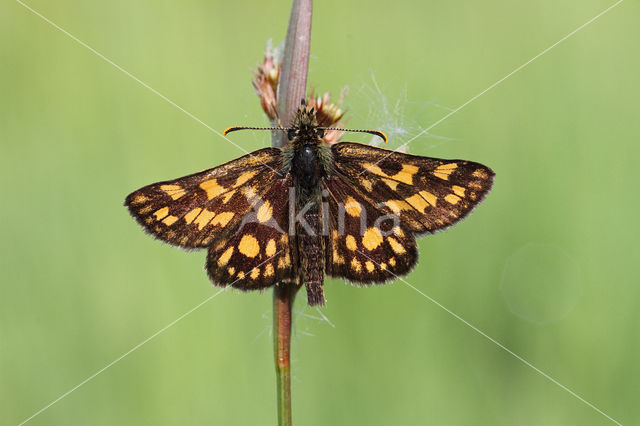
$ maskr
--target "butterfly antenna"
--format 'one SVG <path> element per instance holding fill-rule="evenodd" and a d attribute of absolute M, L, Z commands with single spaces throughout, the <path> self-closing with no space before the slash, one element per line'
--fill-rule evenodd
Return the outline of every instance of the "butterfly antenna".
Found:
<path fill-rule="evenodd" d="M 236 126 L 232 126 L 225 129 L 222 134 L 226 136 L 228 133 L 240 130 L 281 130 L 283 131 L 288 129 L 281 127 L 258 127 Z"/>
<path fill-rule="evenodd" d="M 374 135 L 379 137 L 386 143 L 388 142 L 388 138 L 387 138 L 386 134 L 381 131 L 375 130 L 352 129 L 335 128 L 320 128 L 323 130 L 335 130 L 345 132 L 353 132 L 366 133 Z"/>

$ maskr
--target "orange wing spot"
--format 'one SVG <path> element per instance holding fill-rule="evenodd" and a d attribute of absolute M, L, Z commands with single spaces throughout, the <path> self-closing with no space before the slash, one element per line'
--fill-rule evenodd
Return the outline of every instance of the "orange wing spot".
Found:
<path fill-rule="evenodd" d="M 283 269 L 290 266 L 291 264 L 291 262 L 289 254 L 287 252 L 287 254 L 279 258 L 278 263 L 278 268 Z"/>
<path fill-rule="evenodd" d="M 150 205 L 148 205 L 138 210 L 138 213 L 141 215 L 145 215 L 150 212 L 154 208 Z"/>
<path fill-rule="evenodd" d="M 242 185 L 252 178 L 253 177 L 258 173 L 257 169 L 256 171 L 250 171 L 242 173 L 236 180 L 234 187 L 237 187 Z"/>
<path fill-rule="evenodd" d="M 160 220 L 166 216 L 168 215 L 169 209 L 168 207 L 164 207 L 160 209 L 153 213 L 156 218 L 156 220 Z"/>
<path fill-rule="evenodd" d="M 357 249 L 357 244 L 355 239 L 352 235 L 348 235 L 346 238 L 346 246 L 349 250 L 354 251 Z"/>
<path fill-rule="evenodd" d="M 165 224 L 165 225 L 170 226 L 178 220 L 178 217 L 170 215 L 168 216 L 161 221 Z"/>
<path fill-rule="evenodd" d="M 400 214 L 402 210 L 411 210 L 411 206 L 409 204 L 402 200 L 389 200 L 384 203 L 384 204 L 392 210 L 394 214 L 398 215 Z"/>
<path fill-rule="evenodd" d="M 429 204 L 423 197 L 418 194 L 414 194 L 414 195 L 406 199 L 407 202 L 417 210 L 422 213 L 424 214 L 426 209 L 429 205 Z"/>
<path fill-rule="evenodd" d="M 397 264 L 396 263 L 395 257 L 391 257 L 389 260 L 389 264 L 393 267 Z"/>
<path fill-rule="evenodd" d="M 219 225 L 223 227 L 227 225 L 231 220 L 234 217 L 235 213 L 231 212 L 222 212 L 218 214 L 211 220 L 211 225 Z"/>
<path fill-rule="evenodd" d="M 207 192 L 207 198 L 210 200 L 216 197 L 224 192 L 225 188 L 219 185 L 216 178 L 199 183 L 200 188 Z"/>
<path fill-rule="evenodd" d="M 257 256 L 260 250 L 259 242 L 253 235 L 247 234 L 242 237 L 242 238 L 238 246 L 239 251 L 243 254 L 248 257 L 253 258 Z"/>
<path fill-rule="evenodd" d="M 202 210 L 201 208 L 194 208 L 186 214 L 185 214 L 184 218 L 187 224 L 191 224 L 195 218 L 199 215 Z"/>
<path fill-rule="evenodd" d="M 274 269 L 272 264 L 270 263 L 266 265 L 264 271 L 264 276 L 266 277 L 270 277 L 274 275 Z"/>
<path fill-rule="evenodd" d="M 485 170 L 480 169 L 476 169 L 472 174 L 472 176 L 486 180 L 489 177 Z"/>
<path fill-rule="evenodd" d="M 258 221 L 262 223 L 267 222 L 272 219 L 272 209 L 271 205 L 269 201 L 265 201 L 259 209 L 258 208 L 257 217 Z"/>
<path fill-rule="evenodd" d="M 133 197 L 130 203 L 131 205 L 135 205 L 142 204 L 150 200 L 150 198 L 140 194 Z"/>
<path fill-rule="evenodd" d="M 382 235 L 379 229 L 375 227 L 371 227 L 366 230 L 363 236 L 362 241 L 363 246 L 368 250 L 371 251 L 375 250 L 383 241 Z"/>
<path fill-rule="evenodd" d="M 461 198 L 456 195 L 452 194 L 449 194 L 444 197 L 444 198 L 447 202 L 453 205 L 457 204 L 461 199 Z"/>
<path fill-rule="evenodd" d="M 460 197 L 464 197 L 465 195 L 465 188 L 460 186 L 454 185 L 453 184 L 452 188 L 455 194 Z"/>
<path fill-rule="evenodd" d="M 384 173 L 380 167 L 376 164 L 369 163 L 365 163 L 362 165 L 365 170 L 373 174 L 384 177 L 390 177 L 385 173 Z"/>
<path fill-rule="evenodd" d="M 360 262 L 355 258 L 354 257 L 351 261 L 351 266 L 353 270 L 357 272 L 361 272 L 362 270 L 362 266 Z"/>
<path fill-rule="evenodd" d="M 382 178 L 382 180 L 391 190 L 395 191 L 397 190 L 398 182 L 395 181 L 390 179 L 384 178 Z"/>
<path fill-rule="evenodd" d="M 360 203 L 356 200 L 353 197 L 349 196 L 344 206 L 346 211 L 350 216 L 354 217 L 358 217 L 361 215 L 361 211 L 362 211 Z"/>
<path fill-rule="evenodd" d="M 368 191 L 372 191 L 373 187 L 373 185 L 371 181 L 367 179 L 363 179 L 360 181 L 363 187 Z"/>
<path fill-rule="evenodd" d="M 226 249 L 218 259 L 217 263 L 219 267 L 226 265 L 230 259 L 232 255 L 234 250 L 234 246 L 231 246 Z"/>
<path fill-rule="evenodd" d="M 437 201 L 437 197 L 433 194 L 427 191 L 423 190 L 418 193 L 428 202 L 428 203 L 434 207 L 436 206 Z"/>
<path fill-rule="evenodd" d="M 340 256 L 336 248 L 334 248 L 333 251 L 333 259 L 334 263 L 339 264 L 344 264 L 344 257 Z"/>
<path fill-rule="evenodd" d="M 265 252 L 266 256 L 271 257 L 275 255 L 276 251 L 276 244 L 274 239 L 270 239 L 267 244 L 265 250 Z"/>
<path fill-rule="evenodd" d="M 160 188 L 163 191 L 173 199 L 176 200 L 185 195 L 185 190 L 180 186 L 178 185 L 174 185 L 168 184 L 166 185 L 161 185 Z"/>
<path fill-rule="evenodd" d="M 208 224 L 215 215 L 215 213 L 210 211 L 206 209 L 203 209 L 194 221 L 195 224 L 198 225 L 198 229 L 201 230 Z"/>
<path fill-rule="evenodd" d="M 240 280 L 244 279 L 245 277 L 245 273 L 243 271 L 239 271 L 237 275 L 237 279 Z"/>
<path fill-rule="evenodd" d="M 256 267 L 254 268 L 253 268 L 250 275 L 251 279 L 255 280 L 256 279 L 259 277 L 260 273 L 260 268 Z"/>
<path fill-rule="evenodd" d="M 444 180 L 448 180 L 451 173 L 459 166 L 455 163 L 447 163 L 449 164 L 444 164 L 437 167 L 433 172 L 434 175 L 439 178 Z"/>
<path fill-rule="evenodd" d="M 413 165 L 407 164 L 402 164 L 402 170 L 391 177 L 391 178 L 401 182 L 409 185 L 413 185 L 413 176 L 419 171 L 419 167 Z"/>
<path fill-rule="evenodd" d="M 419 167 L 413 165 L 407 164 L 403 164 L 401 171 L 392 176 L 390 176 L 383 171 L 377 164 L 368 163 L 364 163 L 362 166 L 369 172 L 384 178 L 389 178 L 409 185 L 413 185 L 413 176 L 419 171 Z M 391 184 L 384 180 L 394 191 L 395 189 Z M 398 182 L 394 182 L 396 187 Z"/>
<path fill-rule="evenodd" d="M 365 264 L 365 266 L 368 272 L 373 272 L 375 270 L 375 266 L 374 266 L 373 262 L 369 261 L 366 261 Z"/>
<path fill-rule="evenodd" d="M 387 269 L 387 264 L 383 262 L 383 263 L 380 264 L 380 268 L 382 271 L 386 271 Z"/>
<path fill-rule="evenodd" d="M 233 190 L 230 190 L 232 191 L 229 191 L 222 196 L 222 201 L 225 205 L 228 202 L 235 193 L 237 191 Z"/>
<path fill-rule="evenodd" d="M 232 276 L 235 274 L 235 268 L 233 267 L 229 267 L 227 270 L 229 275 Z"/>
<path fill-rule="evenodd" d="M 243 188 L 242 190 L 247 200 L 247 201 L 251 202 L 252 199 L 256 197 L 256 195 L 257 195 L 254 187 L 245 187 L 247 188 Z"/>
<path fill-rule="evenodd" d="M 397 226 L 393 228 L 393 231 L 394 235 L 399 236 L 397 237 L 403 238 L 405 235 L 403 231 L 400 227 Z"/>
<path fill-rule="evenodd" d="M 388 237 L 387 240 L 389 243 L 393 251 L 398 254 L 402 254 L 406 253 L 406 249 L 394 238 L 392 237 Z"/>

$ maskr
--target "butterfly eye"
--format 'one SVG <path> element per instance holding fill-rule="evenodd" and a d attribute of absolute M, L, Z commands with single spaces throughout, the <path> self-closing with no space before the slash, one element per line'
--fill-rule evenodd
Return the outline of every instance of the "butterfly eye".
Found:
<path fill-rule="evenodd" d="M 315 131 L 317 136 L 321 138 L 325 137 L 324 136 L 324 129 L 320 128 L 316 128 Z"/>
<path fill-rule="evenodd" d="M 289 140 L 291 140 L 295 137 L 297 136 L 297 130 L 295 129 L 289 129 L 287 133 L 287 136 Z"/>

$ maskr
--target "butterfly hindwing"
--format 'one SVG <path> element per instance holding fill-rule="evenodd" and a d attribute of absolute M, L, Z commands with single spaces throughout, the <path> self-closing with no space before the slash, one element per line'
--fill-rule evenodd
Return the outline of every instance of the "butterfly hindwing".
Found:
<path fill-rule="evenodd" d="M 393 279 L 398 275 L 406 275 L 417 262 L 417 248 L 413 235 L 405 229 L 390 209 L 376 205 L 375 201 L 339 177 L 325 179 L 324 186 L 328 193 L 327 200 L 328 212 L 328 235 L 326 239 L 326 270 L 328 275 L 363 284 L 380 283 Z"/>
<path fill-rule="evenodd" d="M 277 171 L 280 167 L 281 157 L 280 150 L 275 148 L 264 148 L 212 169 L 169 181 L 159 182 L 142 188 L 130 194 L 126 199 L 125 204 L 136 219 L 148 232 L 165 242 L 187 248 L 197 248 L 206 247 L 221 239 L 240 224 L 245 215 L 252 209 L 243 192 L 249 189 L 259 195 L 267 191 L 273 183 L 280 179 Z"/>
<path fill-rule="evenodd" d="M 265 193 L 259 196 L 252 191 L 243 191 L 247 203 L 252 207 L 250 212 L 245 215 L 241 224 L 233 234 L 210 247 L 207 259 L 207 270 L 210 277 L 217 285 L 224 286 L 230 285 L 243 290 L 251 290 L 265 288 L 292 277 L 293 264 L 288 233 L 289 211 L 288 191 L 290 186 L 290 177 L 274 182 Z"/>
<path fill-rule="evenodd" d="M 366 145 L 345 142 L 334 145 L 333 149 L 335 170 L 351 185 L 362 193 L 376 200 L 378 204 L 386 206 L 399 216 L 404 226 L 413 233 L 418 234 L 434 232 L 452 225 L 466 216 L 484 197 L 491 187 L 494 174 L 492 170 L 482 164 L 461 160 L 448 160 L 416 156 L 387 150 Z"/>

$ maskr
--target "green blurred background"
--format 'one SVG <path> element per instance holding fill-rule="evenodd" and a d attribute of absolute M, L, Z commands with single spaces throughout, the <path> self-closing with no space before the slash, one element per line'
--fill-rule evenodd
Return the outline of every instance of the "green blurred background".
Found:
<path fill-rule="evenodd" d="M 494 190 L 470 218 L 449 231 L 420 240 L 421 260 L 408 282 L 623 424 L 640 424 L 640 322 L 638 190 L 640 67 L 640 6 L 628 0 L 412 143 L 411 153 L 484 162 L 498 172 Z M 150 239 L 132 220 L 122 205 L 125 195 L 142 185 L 206 169 L 243 153 L 16 2 L 0 5 L 0 171 L 3 187 L 0 229 L 0 423 L 19 423 L 217 291 L 205 277 L 203 252 L 186 253 Z M 327 306 L 320 313 L 297 300 L 292 358 L 294 422 L 300 425 L 425 425 L 604 425 L 612 422 L 401 282 L 362 290 L 332 279 L 326 285 Z M 395 148 L 612 4 L 602 0 L 399 2 L 378 5 L 361 0 L 316 2 L 309 83 L 336 95 L 345 85 L 351 89 L 345 103 L 352 128 L 380 128 L 389 132 Z M 226 291 L 29 422 L 34 425 L 193 424 L 248 425 L 276 424 L 271 334 L 271 294 Z M 142 1 L 87 2 L 30 0 L 29 5 L 214 128 L 266 123 L 250 84 L 252 70 L 262 57 L 266 39 L 283 40 L 290 2 Z M 253 150 L 270 144 L 266 133 L 246 132 L 232 138 L 245 149 Z M 368 141 L 356 134 L 350 140 Z"/>

